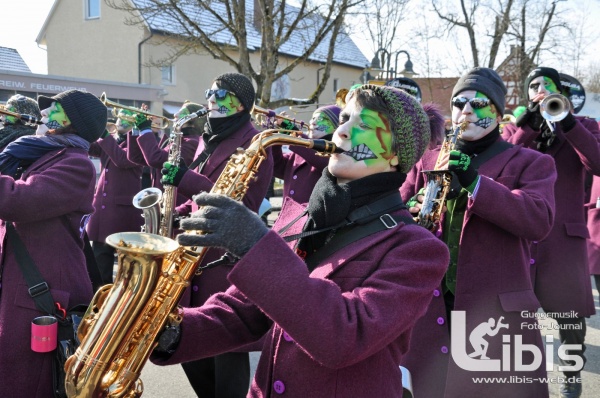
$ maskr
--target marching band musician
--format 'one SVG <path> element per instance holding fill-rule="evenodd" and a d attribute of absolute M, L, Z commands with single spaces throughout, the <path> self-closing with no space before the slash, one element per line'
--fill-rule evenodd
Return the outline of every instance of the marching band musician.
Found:
<path fill-rule="evenodd" d="M 552 158 L 534 151 L 506 143 L 499 135 L 499 125 L 505 110 L 506 87 L 498 74 L 492 69 L 478 67 L 464 73 L 452 90 L 452 125 L 460 134 L 454 147 L 445 148 L 440 169 L 453 171 L 451 194 L 445 198 L 446 213 L 442 213 L 440 238 L 451 250 L 448 270 L 434 292 L 427 314 L 417 322 L 403 365 L 411 372 L 415 396 L 430 397 L 548 397 L 548 386 L 536 379 L 545 376 L 544 346 L 535 318 L 522 316 L 526 312 L 535 313 L 540 305 L 533 292 L 529 275 L 530 257 L 528 242 L 542 239 L 549 233 L 554 217 L 554 185 L 556 174 Z M 436 158 L 424 157 L 408 175 L 407 181 L 401 188 L 402 198 L 411 198 L 411 206 L 420 209 L 423 196 L 416 193 L 427 184 L 420 171 L 433 169 Z M 535 357 L 528 350 L 521 363 L 532 364 L 534 358 L 542 359 L 528 371 L 514 368 L 515 359 L 503 359 L 503 345 L 508 341 L 514 344 L 515 338 L 539 351 Z M 487 383 L 474 383 L 476 377 L 508 377 L 513 375 L 534 378 L 531 384 Z M 502 359 L 503 369 L 484 369 L 484 363 L 498 362 Z"/>
<path fill-rule="evenodd" d="M 213 295 L 202 307 L 185 309 L 180 330 L 180 344 L 176 347 L 177 329 L 162 333 L 160 349 L 152 359 L 159 364 L 177 363 L 233 350 L 265 337 L 261 358 L 248 397 L 263 397 L 283 394 L 287 397 L 378 397 L 401 396 L 403 388 L 399 364 L 406 350 L 413 325 L 426 309 L 435 287 L 447 266 L 448 249 L 429 232 L 412 223 L 412 218 L 398 195 L 399 187 L 428 144 L 430 132 L 428 115 L 414 98 L 395 88 L 365 84 L 352 92 L 333 137 L 334 143 L 346 152 L 333 155 L 314 189 L 307 206 L 288 201 L 274 227 L 270 231 L 256 214 L 226 196 L 205 193 L 195 196 L 195 202 L 203 209 L 182 222 L 182 229 L 202 229 L 206 236 L 178 235 L 179 244 L 226 248 L 240 259 L 226 276 L 232 285 L 226 292 Z M 350 226 L 345 220 L 348 216 L 358 221 Z M 389 221 L 386 227 L 379 217 Z M 358 227 L 360 221 L 370 227 Z"/>
<path fill-rule="evenodd" d="M 289 197 L 297 203 L 308 203 L 313 188 L 328 163 L 328 158 L 317 154 L 314 150 L 308 148 L 290 145 L 288 153 L 283 153 L 281 145 L 272 147 L 274 162 L 273 174 L 284 181 L 282 201 Z M 333 133 L 339 125 L 339 116 L 341 109 L 336 105 L 318 107 L 313 113 L 308 126 L 308 138 L 331 140 Z M 280 125 L 285 128 L 298 129 L 293 126 L 287 126 L 288 121 L 284 120 Z"/>
<path fill-rule="evenodd" d="M 128 134 L 127 152 L 129 160 L 143 166 L 148 166 L 150 171 L 152 186 L 157 188 L 162 189 L 161 176 L 160 172 L 163 168 L 163 164 L 168 160 L 171 143 L 169 139 L 169 134 L 164 134 L 160 139 L 153 133 L 153 117 L 146 117 L 143 113 L 139 113 L 136 117 L 136 122 L 130 134 Z M 181 127 L 182 138 L 180 150 L 182 162 L 189 166 L 193 160 L 202 132 L 203 122 L 198 118 L 191 120 Z M 202 109 L 201 105 L 189 101 L 185 101 L 182 107 L 175 115 L 176 120 L 182 119 L 188 115 Z M 182 195 L 177 195 L 176 204 L 180 205 L 188 199 Z"/>
<path fill-rule="evenodd" d="M 107 109 L 98 98 L 90 93 L 70 89 L 51 97 L 39 96 L 38 101 L 41 108 L 42 122 L 35 136 L 23 136 L 9 144 L 0 155 L 0 237 L 2 252 L 0 258 L 0 381 L 0 397 L 15 397 L 45 398 L 54 396 L 52 364 L 55 352 L 33 352 L 30 346 L 32 340 L 31 325 L 34 318 L 49 314 L 37 308 L 19 264 L 24 262 L 16 253 L 13 238 L 21 240 L 42 277 L 50 288 L 52 298 L 65 310 L 79 304 L 89 303 L 92 298 L 92 285 L 87 271 L 82 232 L 88 216 L 94 209 L 92 205 L 96 171 L 87 154 L 90 144 L 98 139 L 105 129 L 107 118 Z"/>
<path fill-rule="evenodd" d="M 89 156 L 100 158 L 100 164 L 101 172 L 96 187 L 93 204 L 95 211 L 90 218 L 87 228 L 88 235 L 91 242 L 95 258 L 104 284 L 113 283 L 113 271 L 115 259 L 115 248 L 105 243 L 105 238 L 113 233 L 131 231 L 140 231 L 143 221 L 139 209 L 135 208 L 131 200 L 140 190 L 140 181 L 142 170 L 142 166 L 127 159 L 127 133 L 132 129 L 132 124 L 122 116 L 133 116 L 132 111 L 125 109 L 120 109 L 116 123 L 116 133 L 113 137 L 106 129 L 99 140 L 90 145 Z"/>
<path fill-rule="evenodd" d="M 225 73 L 215 78 L 211 87 L 205 92 L 209 111 L 204 134 L 189 168 L 184 165 L 174 165 L 167 162 L 164 166 L 162 183 L 178 186 L 178 192 L 191 200 L 176 208 L 176 213 L 182 218 L 199 208 L 191 199 L 194 194 L 210 191 L 223 170 L 232 154 L 239 148 L 248 148 L 252 140 L 259 132 L 251 121 L 251 113 L 255 99 L 255 91 L 250 79 L 240 73 Z M 249 348 L 240 352 L 233 352 L 181 364 L 187 377 L 198 396 L 219 398 L 224 397 L 238 398 L 246 395 L 250 381 Z M 225 251 L 218 248 L 211 248 L 199 266 L 203 267 L 211 263 L 220 265 L 205 269 L 200 276 L 193 279 L 191 286 L 181 300 L 184 306 L 195 307 L 201 306 L 214 293 L 225 291 L 230 285 L 226 277 L 232 266 L 231 262 L 223 264 Z M 258 211 L 269 186 L 273 171 L 273 159 L 270 152 L 272 148 L 267 148 L 268 155 L 242 201 L 253 212 Z"/>
<path fill-rule="evenodd" d="M 561 344 L 580 344 L 581 350 L 569 350 L 569 354 L 579 356 L 585 364 L 584 343 L 586 327 L 585 318 L 595 314 L 590 277 L 587 261 L 586 240 L 589 236 L 586 226 L 584 210 L 585 182 L 585 172 L 600 176 L 600 132 L 597 123 L 592 119 L 574 116 L 566 105 L 566 116 L 557 123 L 545 120 L 541 113 L 541 103 L 549 94 L 562 92 L 559 73 L 554 68 L 538 67 L 530 72 L 525 82 L 524 90 L 528 93 L 528 108 L 516 119 L 516 125 L 507 125 L 503 131 L 503 138 L 514 144 L 520 144 L 551 156 L 555 162 L 558 176 L 555 188 L 556 202 L 556 219 L 552 230 L 545 240 L 537 239 L 533 241 L 531 274 L 537 296 L 543 309 L 558 322 Z M 560 386 L 561 397 L 574 398 L 581 396 L 580 371 L 564 371 L 567 382 Z M 559 364 L 563 366 L 574 365 L 574 361 L 565 361 L 559 357 Z M 573 310 L 578 316 L 572 317 Z M 568 314 L 565 318 L 559 314 Z"/>
<path fill-rule="evenodd" d="M 34 135 L 36 131 L 36 127 L 24 124 L 21 120 L 16 119 L 14 116 L 2 114 L 0 112 L 0 119 L 2 126 L 0 129 L 0 152 L 10 143 L 22 136 L 29 135 Z M 33 117 L 38 120 L 42 120 L 38 103 L 33 99 L 19 94 L 15 94 L 9 98 L 5 106 L 7 111 L 14 112 L 24 115 L 28 115 Z"/>

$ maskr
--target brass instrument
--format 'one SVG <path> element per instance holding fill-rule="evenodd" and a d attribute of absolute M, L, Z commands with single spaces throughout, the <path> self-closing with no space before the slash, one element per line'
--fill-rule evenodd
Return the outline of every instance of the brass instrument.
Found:
<path fill-rule="evenodd" d="M 99 99 L 106 106 L 112 108 L 112 114 L 115 118 L 119 118 L 128 122 L 134 125 L 136 120 L 135 116 L 123 115 L 119 115 L 118 109 L 122 109 L 127 110 L 135 114 L 141 114 L 145 115 L 149 119 L 153 119 L 158 118 L 162 120 L 160 124 L 153 121 L 152 126 L 153 128 L 164 129 L 168 128 L 171 120 L 163 116 L 150 113 L 141 109 L 133 107 L 129 107 L 107 99 L 106 93 L 104 91 Z"/>
<path fill-rule="evenodd" d="M 10 111 L 8 109 L 7 110 L 5 105 L 0 105 L 0 114 L 2 114 L 14 117 L 19 120 L 25 125 L 30 126 L 36 126 L 44 123 L 42 121 L 33 116 Z"/>
<path fill-rule="evenodd" d="M 153 187 L 149 187 L 137 193 L 132 200 L 134 206 L 142 211 L 144 220 L 144 224 L 142 227 L 142 232 L 159 235 L 161 223 L 161 212 L 160 205 L 162 201 L 163 193 L 159 188 Z"/>
<path fill-rule="evenodd" d="M 167 323 L 175 325 L 182 321 L 181 312 L 177 307 L 183 293 L 198 272 L 198 266 L 207 251 L 207 247 L 182 247 L 170 238 L 139 232 L 111 234 L 106 240 L 118 252 L 118 270 L 114 283 L 98 290 L 81 322 L 78 333 L 81 344 L 65 365 L 66 376 L 65 381 L 67 397 L 89 398 L 140 397 L 143 392 L 143 384 L 139 378 L 143 367 L 156 345 L 156 339 Z M 305 139 L 282 134 L 277 130 L 268 130 L 256 136 L 246 151 L 240 148 L 233 154 L 210 192 L 222 194 L 239 201 L 243 198 L 267 154 L 266 148 L 275 145 L 296 145 L 314 149 L 327 154 L 341 151 L 330 141 Z"/>
<path fill-rule="evenodd" d="M 308 124 L 303 121 L 286 116 L 282 115 L 278 115 L 274 110 L 266 109 L 254 105 L 251 113 L 254 117 L 257 124 L 263 127 L 274 128 L 275 126 L 274 119 L 280 119 L 285 120 L 297 125 L 300 130 L 308 129 Z"/>
<path fill-rule="evenodd" d="M 442 163 L 447 161 L 450 151 L 454 149 L 458 138 L 467 127 L 469 122 L 464 120 L 454 131 L 453 133 L 448 135 L 443 143 L 435 165 L 433 170 L 422 171 L 425 175 L 426 181 L 425 190 L 423 194 L 423 199 L 422 206 L 416 220 L 418 224 L 433 232 L 437 231 L 448 192 L 449 192 L 452 179 L 452 173 L 446 169 L 441 169 Z"/>
<path fill-rule="evenodd" d="M 341 88 L 337 90 L 335 98 L 336 100 L 336 105 L 341 108 L 343 108 L 346 104 L 346 97 L 349 92 L 350 91 L 346 88 Z"/>
<path fill-rule="evenodd" d="M 539 104 L 541 114 L 544 119 L 549 122 L 557 122 L 563 120 L 567 115 L 570 112 L 571 106 L 570 102 L 568 98 L 558 93 L 554 93 L 545 97 Z"/>

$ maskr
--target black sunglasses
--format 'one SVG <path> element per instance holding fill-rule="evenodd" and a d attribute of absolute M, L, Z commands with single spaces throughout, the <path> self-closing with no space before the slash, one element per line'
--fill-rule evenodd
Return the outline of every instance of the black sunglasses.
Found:
<path fill-rule="evenodd" d="M 468 102 L 473 109 L 481 109 L 487 107 L 492 102 L 486 98 L 473 98 L 469 99 L 465 97 L 454 97 L 451 102 L 452 105 L 462 110 Z"/>
<path fill-rule="evenodd" d="M 208 99 L 214 94 L 216 98 L 216 99 L 221 100 L 225 99 L 225 97 L 231 92 L 225 89 L 218 89 L 214 90 L 210 89 L 205 90 L 205 95 L 206 99 Z M 230 94 L 234 95 L 233 93 Z"/>

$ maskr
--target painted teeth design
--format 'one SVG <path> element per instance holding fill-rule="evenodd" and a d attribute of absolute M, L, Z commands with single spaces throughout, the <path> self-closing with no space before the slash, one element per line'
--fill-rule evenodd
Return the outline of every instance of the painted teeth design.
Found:
<path fill-rule="evenodd" d="M 480 119 L 476 122 L 475 123 L 476 126 L 484 128 L 484 129 L 488 127 L 492 124 L 493 120 L 492 118 L 488 117 L 487 117 L 483 119 Z"/>
<path fill-rule="evenodd" d="M 227 114 L 228 110 L 228 108 L 224 106 L 220 106 L 217 111 L 222 114 Z"/>
<path fill-rule="evenodd" d="M 365 143 L 359 145 L 344 153 L 345 154 L 351 157 L 357 161 L 367 160 L 372 159 L 376 159 L 377 157 Z"/>
<path fill-rule="evenodd" d="M 50 130 L 55 129 L 57 129 L 61 127 L 61 125 L 56 121 L 53 120 L 46 123 L 46 125 Z"/>

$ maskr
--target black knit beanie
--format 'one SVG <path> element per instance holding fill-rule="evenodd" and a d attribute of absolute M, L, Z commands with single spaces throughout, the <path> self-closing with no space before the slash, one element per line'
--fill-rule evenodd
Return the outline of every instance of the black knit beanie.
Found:
<path fill-rule="evenodd" d="M 524 93 L 529 93 L 529 86 L 532 80 L 540 76 L 548 77 L 554 82 L 560 94 L 562 91 L 562 86 L 560 78 L 558 71 L 552 68 L 546 67 L 537 67 L 530 72 L 527 77 L 525 81 L 524 89 Z"/>
<path fill-rule="evenodd" d="M 452 99 L 461 92 L 470 90 L 474 90 L 483 93 L 492 101 L 500 115 L 504 115 L 505 107 L 505 97 L 507 93 L 507 90 L 500 76 L 493 69 L 482 67 L 477 67 L 470 70 L 460 78 L 454 87 L 452 94 Z"/>
<path fill-rule="evenodd" d="M 215 82 L 219 88 L 222 88 L 233 92 L 240 101 L 244 107 L 245 112 L 251 112 L 254 105 L 255 97 L 255 90 L 249 78 L 242 74 L 238 73 L 226 73 L 219 76 L 215 79 Z"/>
<path fill-rule="evenodd" d="M 9 98 L 6 104 L 7 109 L 14 108 L 16 112 L 22 115 L 28 115 L 34 117 L 40 121 L 41 117 L 40 109 L 37 102 L 33 99 L 20 94 L 16 94 Z"/>
<path fill-rule="evenodd" d="M 75 129 L 78 135 L 91 143 L 96 141 L 102 135 L 106 128 L 107 120 L 107 108 L 97 97 L 90 93 L 77 90 L 70 90 L 58 94 L 52 97 L 38 96 L 38 102 L 41 109 L 46 109 L 55 101 L 59 102 L 63 108 L 72 125 Z"/>
<path fill-rule="evenodd" d="M 404 77 L 400 77 L 391 80 L 385 83 L 386 86 L 394 87 L 402 90 L 410 94 L 416 98 L 420 103 L 422 100 L 422 93 L 420 87 L 417 82 L 410 78 Z"/>

